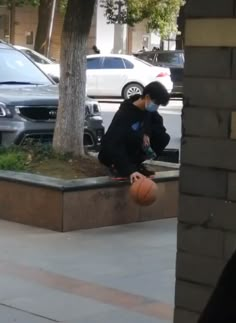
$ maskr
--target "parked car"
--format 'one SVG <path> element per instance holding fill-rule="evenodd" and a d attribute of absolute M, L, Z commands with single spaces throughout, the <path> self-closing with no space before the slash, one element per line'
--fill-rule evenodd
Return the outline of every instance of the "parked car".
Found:
<path fill-rule="evenodd" d="M 87 56 L 87 95 L 95 97 L 121 97 L 128 98 L 135 94 L 141 94 L 144 87 L 152 81 L 156 80 L 162 83 L 170 93 L 173 88 L 173 83 L 170 76 L 170 68 L 156 67 L 130 55 L 110 54 L 112 55 L 91 55 Z M 59 81 L 60 73 L 60 65 L 54 63 L 44 56 L 30 49 L 20 46 L 14 46 L 20 50 L 38 65 L 41 69 L 55 80 Z"/>
<path fill-rule="evenodd" d="M 87 92 L 89 96 L 100 97 L 104 96 L 109 97 L 121 97 L 128 98 L 135 94 L 141 94 L 144 87 L 149 83 L 156 80 L 162 83 L 170 93 L 172 91 L 173 85 L 170 75 L 170 68 L 155 67 L 149 63 L 143 61 L 138 58 L 131 55 L 122 55 L 116 54 L 104 55 L 98 54 L 100 55 L 91 55 L 87 56 Z"/>
<path fill-rule="evenodd" d="M 51 142 L 53 136 L 58 104 L 58 86 L 31 61 L 24 53 L 5 43 L 0 41 L 0 145 L 23 144 L 27 138 L 43 142 Z M 103 122 L 97 101 L 88 98 L 86 99 L 85 116 L 84 141 L 85 146 L 95 149 L 99 147 L 104 131 Z"/>
<path fill-rule="evenodd" d="M 174 85 L 172 93 L 177 94 L 181 94 L 183 93 L 183 89 L 184 67 L 184 50 L 168 51 L 154 50 L 156 51 L 147 51 L 141 52 L 134 54 L 136 58 L 137 57 L 143 60 L 156 66 L 166 67 L 170 68 L 171 72 L 171 78 L 173 82 Z"/>
<path fill-rule="evenodd" d="M 31 49 L 21 46 L 15 45 L 14 47 L 19 50 L 23 52 L 25 54 L 32 60 L 47 74 L 54 78 L 60 78 L 60 65 L 52 60 L 37 52 Z"/>

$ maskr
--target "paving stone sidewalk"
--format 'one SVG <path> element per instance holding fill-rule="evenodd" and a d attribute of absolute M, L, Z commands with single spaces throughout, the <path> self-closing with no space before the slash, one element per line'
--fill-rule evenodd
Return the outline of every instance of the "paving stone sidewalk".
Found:
<path fill-rule="evenodd" d="M 173 323 L 173 313 L 175 278 L 176 230 L 176 219 L 165 220 L 67 233 L 57 233 L 41 229 L 0 221 L 0 241 L 1 245 L 0 258 L 0 323 L 47 323 L 51 322 L 78 323 Z"/>

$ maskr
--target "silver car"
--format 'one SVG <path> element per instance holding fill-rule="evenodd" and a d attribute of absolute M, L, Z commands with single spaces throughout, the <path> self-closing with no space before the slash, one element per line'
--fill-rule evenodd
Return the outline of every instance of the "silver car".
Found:
<path fill-rule="evenodd" d="M 45 142 L 51 142 L 52 140 L 57 112 L 59 94 L 58 93 L 58 86 L 29 59 L 21 52 L 7 44 L 0 42 L 0 144 L 5 145 L 24 143 L 26 139 L 30 139 Z M 98 149 L 104 132 L 103 122 L 98 102 L 92 99 L 86 98 L 85 115 L 84 138 L 84 145 L 92 149 Z"/>

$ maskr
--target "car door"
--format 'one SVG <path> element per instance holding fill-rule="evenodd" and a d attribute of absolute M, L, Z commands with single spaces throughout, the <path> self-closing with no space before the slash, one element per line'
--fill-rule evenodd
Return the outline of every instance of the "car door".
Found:
<path fill-rule="evenodd" d="M 98 77 L 98 86 L 100 94 L 98 95 L 103 96 L 120 96 L 123 88 L 126 83 L 127 83 L 128 75 L 128 70 L 126 70 L 125 65 L 122 58 L 118 57 L 110 57 L 108 56 L 103 59 L 101 72 Z"/>
<path fill-rule="evenodd" d="M 183 78 L 183 61 L 182 63 L 180 55 L 182 53 L 173 51 L 174 52 L 164 52 L 158 53 L 158 65 L 162 66 L 169 67 L 171 71 L 171 77 L 175 88 L 178 88 L 182 86 Z"/>
<path fill-rule="evenodd" d="M 89 96 L 99 96 L 98 81 L 98 76 L 100 72 L 101 74 L 101 58 L 99 57 L 88 57 L 87 60 L 87 69 L 86 73 L 87 79 L 86 88 L 88 97 Z"/>

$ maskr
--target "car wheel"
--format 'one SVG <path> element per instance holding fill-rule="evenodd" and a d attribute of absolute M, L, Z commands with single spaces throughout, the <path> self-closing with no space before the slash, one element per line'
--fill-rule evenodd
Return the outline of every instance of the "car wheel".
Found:
<path fill-rule="evenodd" d="M 129 84 L 125 87 L 123 92 L 123 96 L 125 99 L 129 99 L 131 96 L 139 94 L 142 94 L 143 90 L 143 88 L 140 84 L 136 83 L 133 83 Z"/>

